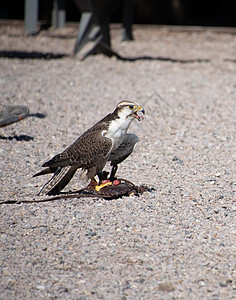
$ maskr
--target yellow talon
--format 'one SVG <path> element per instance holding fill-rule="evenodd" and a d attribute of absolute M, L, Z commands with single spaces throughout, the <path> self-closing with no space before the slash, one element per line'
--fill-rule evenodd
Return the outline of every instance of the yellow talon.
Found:
<path fill-rule="evenodd" d="M 107 186 L 113 185 L 112 184 L 112 182 L 106 182 L 106 183 L 99 185 L 98 185 L 95 187 L 96 191 L 99 191 L 103 188 Z"/>

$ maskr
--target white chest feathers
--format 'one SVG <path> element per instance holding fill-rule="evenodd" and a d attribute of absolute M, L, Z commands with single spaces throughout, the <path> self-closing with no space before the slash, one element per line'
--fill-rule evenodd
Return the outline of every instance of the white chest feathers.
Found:
<path fill-rule="evenodd" d="M 114 150 L 119 147 L 119 146 L 123 141 L 131 122 L 132 122 L 133 119 L 131 118 L 119 118 L 112 121 L 111 122 L 108 131 L 104 131 L 102 134 L 106 137 L 111 139 L 113 142 L 113 149 L 111 150 Z"/>

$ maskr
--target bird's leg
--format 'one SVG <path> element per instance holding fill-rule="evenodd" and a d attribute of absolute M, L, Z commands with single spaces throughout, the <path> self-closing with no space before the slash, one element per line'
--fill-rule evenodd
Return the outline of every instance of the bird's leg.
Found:
<path fill-rule="evenodd" d="M 112 185 L 112 182 L 108 179 L 107 178 L 109 174 L 109 173 L 105 171 L 102 171 L 97 174 L 97 175 L 99 179 L 99 185 L 98 183 L 95 187 L 96 191 L 100 191 L 102 188 Z"/>
<path fill-rule="evenodd" d="M 113 182 L 115 179 L 115 175 L 118 169 L 118 165 L 115 163 L 111 163 L 112 167 L 112 169 L 110 175 L 109 180 Z"/>
<path fill-rule="evenodd" d="M 99 179 L 99 185 L 97 182 L 94 178 L 92 179 L 88 187 L 88 189 L 94 189 L 98 192 L 103 188 L 108 186 L 121 184 L 119 179 L 118 181 L 115 177 L 116 171 L 117 173 L 118 166 L 117 164 L 113 162 L 112 164 L 112 168 L 109 179 L 108 177 L 109 173 L 105 171 L 102 171 L 97 174 L 97 175 Z"/>
<path fill-rule="evenodd" d="M 93 177 L 90 182 L 88 186 L 87 187 L 88 190 L 92 190 L 96 189 L 97 186 L 101 186 L 106 182 L 108 182 L 107 178 L 109 174 L 110 173 L 105 171 L 101 171 L 97 174 L 98 180 L 98 181 Z"/>
<path fill-rule="evenodd" d="M 101 181 L 107 180 L 107 178 L 109 174 L 109 172 L 104 171 L 100 171 L 97 175 L 99 179 L 99 184 L 103 182 Z"/>
<path fill-rule="evenodd" d="M 95 189 L 98 193 L 101 189 L 112 185 L 112 182 L 109 180 L 104 180 L 100 185 L 96 185 L 95 188 Z"/>
<path fill-rule="evenodd" d="M 109 179 L 113 184 L 115 186 L 120 184 L 121 182 L 120 180 L 116 179 L 115 175 L 118 169 L 118 164 L 114 162 L 111 163 L 112 168 Z"/>
<path fill-rule="evenodd" d="M 95 188 L 98 184 L 96 180 L 94 179 L 96 178 L 91 178 L 91 180 L 87 187 L 87 190 L 94 190 Z"/>

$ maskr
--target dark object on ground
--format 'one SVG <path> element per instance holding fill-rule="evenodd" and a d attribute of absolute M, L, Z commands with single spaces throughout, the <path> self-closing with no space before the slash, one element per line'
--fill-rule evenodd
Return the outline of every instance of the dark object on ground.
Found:
<path fill-rule="evenodd" d="M 120 179 L 121 183 L 117 185 L 113 185 L 102 188 L 101 190 L 97 192 L 96 190 L 92 192 L 95 196 L 97 196 L 101 197 L 105 199 L 111 199 L 122 198 L 120 197 L 125 196 L 136 195 L 137 196 L 142 193 L 148 189 L 146 186 L 141 186 L 139 187 L 135 185 L 131 182 L 127 180 L 123 179 Z"/>
<path fill-rule="evenodd" d="M 0 104 L 0 127 L 4 127 L 11 124 L 19 121 L 23 119 L 29 115 L 29 108 L 25 106 L 5 106 Z"/>

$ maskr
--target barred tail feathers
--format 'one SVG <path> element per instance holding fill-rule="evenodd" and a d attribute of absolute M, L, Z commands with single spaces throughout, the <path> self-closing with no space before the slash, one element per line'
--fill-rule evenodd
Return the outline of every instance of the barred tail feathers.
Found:
<path fill-rule="evenodd" d="M 69 166 L 68 166 L 61 168 L 62 167 L 58 167 L 54 174 L 54 176 L 45 184 L 41 190 L 38 195 L 57 195 L 69 182 L 71 180 L 77 169 L 77 168 Z"/>

